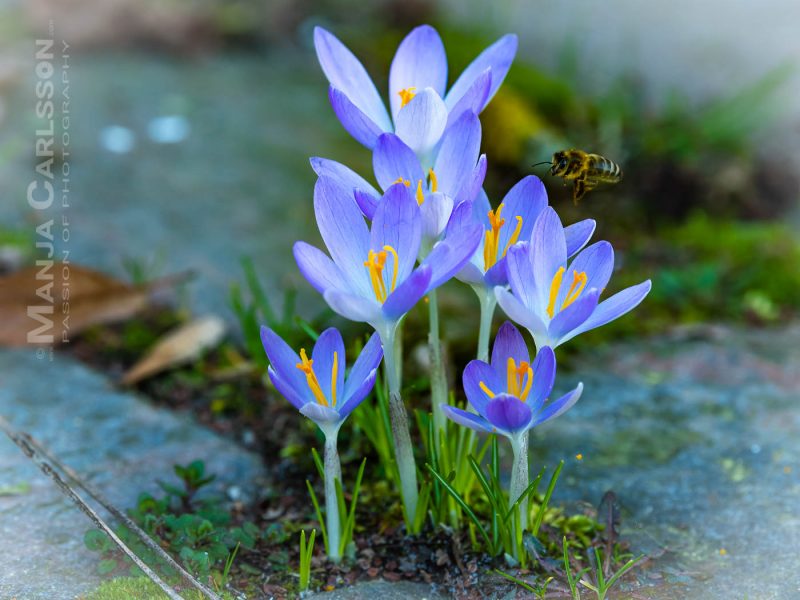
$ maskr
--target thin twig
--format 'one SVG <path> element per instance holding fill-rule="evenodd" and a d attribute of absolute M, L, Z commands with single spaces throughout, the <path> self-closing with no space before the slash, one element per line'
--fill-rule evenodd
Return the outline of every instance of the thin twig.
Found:
<path fill-rule="evenodd" d="M 81 488 L 91 497 L 134 532 L 144 544 L 174 568 L 192 585 L 211 600 L 221 600 L 219 596 L 195 578 L 176 561 L 129 517 L 123 512 L 118 509 L 98 490 L 88 482 L 82 479 L 73 469 L 62 463 L 49 451 L 25 432 L 18 432 L 19 436 L 72 480 L 73 485 Z"/>
<path fill-rule="evenodd" d="M 114 532 L 102 519 L 58 473 L 56 469 L 60 469 L 70 479 L 116 517 L 120 519 L 139 536 L 142 542 L 173 566 L 193 585 L 211 600 L 221 600 L 217 595 L 198 581 L 187 572 L 130 519 L 110 503 L 102 494 L 80 478 L 74 470 L 64 465 L 26 433 L 17 431 L 0 415 L 0 427 L 13 442 L 39 467 L 42 472 L 53 480 L 62 492 L 74 502 L 98 527 L 102 529 L 127 556 L 155 583 L 173 600 L 184 600 L 140 559 Z"/>

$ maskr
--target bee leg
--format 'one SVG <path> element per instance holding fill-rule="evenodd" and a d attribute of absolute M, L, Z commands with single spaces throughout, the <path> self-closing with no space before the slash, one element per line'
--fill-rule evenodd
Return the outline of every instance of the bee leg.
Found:
<path fill-rule="evenodd" d="M 576 179 L 574 184 L 573 197 L 574 204 L 577 206 L 579 201 L 584 195 L 586 191 L 586 185 L 584 179 Z"/>

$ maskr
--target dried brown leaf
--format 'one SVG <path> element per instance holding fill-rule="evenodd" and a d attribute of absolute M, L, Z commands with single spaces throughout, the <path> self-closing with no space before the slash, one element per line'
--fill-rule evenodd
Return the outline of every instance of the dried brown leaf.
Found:
<path fill-rule="evenodd" d="M 121 382 L 125 385 L 131 385 L 151 376 L 173 367 L 193 361 L 197 358 L 206 350 L 214 347 L 221 341 L 224 336 L 226 328 L 224 321 L 214 316 L 208 316 L 190 322 L 181 326 L 164 336 L 146 355 L 124 374 Z"/>
<path fill-rule="evenodd" d="M 149 294 L 154 285 L 133 286 L 91 269 L 74 264 L 57 263 L 29 267 L 0 278 L 0 340 L 1 346 L 19 346 L 27 344 L 60 344 L 91 326 L 130 318 L 147 306 Z"/>

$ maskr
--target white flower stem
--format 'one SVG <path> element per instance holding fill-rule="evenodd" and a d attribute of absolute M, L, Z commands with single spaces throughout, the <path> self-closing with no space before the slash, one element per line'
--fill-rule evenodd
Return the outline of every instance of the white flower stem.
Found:
<path fill-rule="evenodd" d="M 529 486 L 528 445 L 529 432 L 527 431 L 510 438 L 513 452 L 513 462 L 510 487 L 509 502 L 509 509 Z M 519 504 L 520 525 L 521 531 L 527 529 L 528 523 L 528 504 L 527 499 Z"/>
<path fill-rule="evenodd" d="M 402 362 L 400 357 L 396 355 L 395 336 L 398 329 L 394 327 L 380 333 L 383 345 L 385 370 L 389 386 L 389 409 L 395 454 L 400 480 L 402 498 L 406 523 L 410 533 L 416 533 L 412 529 L 418 501 L 418 490 L 416 466 L 410 434 L 408 417 L 406 409 L 401 397 L 399 372 Z"/>
<path fill-rule="evenodd" d="M 445 368 L 443 360 L 441 343 L 439 335 L 439 323 L 437 290 L 433 289 L 428 293 L 429 305 L 429 338 L 430 376 L 432 412 L 434 425 L 434 438 L 438 444 L 440 433 L 446 426 L 446 418 L 440 406 L 448 401 L 448 389 Z"/>
<path fill-rule="evenodd" d="M 477 353 L 477 359 L 484 362 L 489 362 L 489 344 L 492 322 L 497 300 L 492 290 L 476 287 L 475 290 L 480 302 L 480 318 L 479 335 Z"/>
<path fill-rule="evenodd" d="M 338 428 L 330 432 L 326 432 L 324 452 L 324 477 L 326 521 L 328 548 L 328 558 L 334 563 L 340 562 L 341 558 L 340 546 L 341 542 L 340 517 L 335 483 L 338 479 L 341 485 L 341 466 L 337 448 Z"/>

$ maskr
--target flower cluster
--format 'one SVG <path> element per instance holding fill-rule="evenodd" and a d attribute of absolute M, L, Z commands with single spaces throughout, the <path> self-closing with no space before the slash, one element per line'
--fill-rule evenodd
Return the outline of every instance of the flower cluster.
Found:
<path fill-rule="evenodd" d="M 310 357 L 301 349 L 298 355 L 273 332 L 264 328 L 262 338 L 270 363 L 269 376 L 276 389 L 323 430 L 327 440 L 325 466 L 329 557 L 338 561 L 338 514 L 335 484 L 341 477 L 335 438 L 343 421 L 372 390 L 381 358 L 385 364 L 394 451 L 407 526 L 412 531 L 420 524 L 417 470 L 401 388 L 402 357 L 398 355 L 398 335 L 404 316 L 427 295 L 431 320 L 432 413 L 479 432 L 503 435 L 510 440 L 515 457 L 509 503 L 519 500 L 528 482 L 527 443 L 529 430 L 568 411 L 582 395 L 582 384 L 556 400 L 549 399 L 556 378 L 555 348 L 579 334 L 602 325 L 630 311 L 649 293 L 649 280 L 600 301 L 614 268 L 612 245 L 603 240 L 587 246 L 596 226 L 591 218 L 565 227 L 549 204 L 543 183 L 535 176 L 523 177 L 493 209 L 482 187 L 487 168 L 486 156 L 480 154 L 481 126 L 478 116 L 502 84 L 516 52 L 517 37 L 507 34 L 480 54 L 447 90 L 447 61 L 442 41 L 433 27 L 419 26 L 404 39 L 397 50 L 389 74 L 389 112 L 361 62 L 332 33 L 318 27 L 313 34 L 317 56 L 328 81 L 331 106 L 347 132 L 371 151 L 375 185 L 343 164 L 321 157 L 310 159 L 318 178 L 313 195 L 315 219 L 327 252 L 298 240 L 293 254 L 301 273 L 335 312 L 347 319 L 369 324 L 376 331 L 345 378 L 345 345 L 339 332 L 330 328 L 320 335 Z M 472 286 L 480 301 L 478 356 L 463 371 L 463 386 L 471 411 L 445 404 L 448 397 L 440 352 L 435 289 L 455 278 Z M 509 318 L 529 331 L 537 348 L 533 360 L 520 331 L 508 321 L 500 326 L 489 361 L 489 335 L 497 303 Z M 441 420 L 434 418 L 437 438 L 445 433 Z"/>

